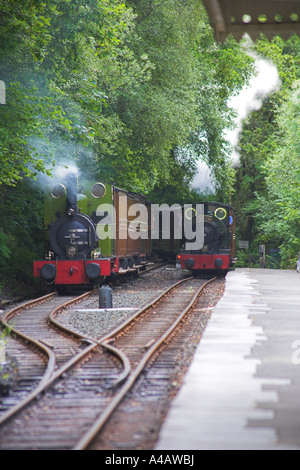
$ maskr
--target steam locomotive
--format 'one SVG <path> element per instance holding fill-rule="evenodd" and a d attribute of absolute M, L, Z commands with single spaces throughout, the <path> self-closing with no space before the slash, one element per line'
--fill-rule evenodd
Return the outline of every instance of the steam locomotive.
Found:
<path fill-rule="evenodd" d="M 187 240 L 183 239 L 183 245 L 177 256 L 177 263 L 181 269 L 189 270 L 196 274 L 200 273 L 225 274 L 234 264 L 236 260 L 235 255 L 236 244 L 235 225 L 235 215 L 233 207 L 215 202 L 204 202 L 203 207 L 204 211 L 201 222 L 204 223 L 204 242 L 201 249 L 193 250 L 187 250 Z M 186 218 L 196 220 L 196 207 L 191 207 L 186 210 L 184 216 Z"/>
<path fill-rule="evenodd" d="M 34 261 L 34 276 L 43 279 L 46 283 L 58 286 L 68 286 L 73 285 L 90 286 L 116 273 L 120 273 L 137 266 L 142 266 L 149 258 L 151 254 L 151 241 L 150 206 L 145 197 L 140 195 L 122 190 L 110 184 L 85 180 L 81 180 L 79 185 L 77 174 L 73 172 L 69 172 L 50 189 L 45 191 L 44 222 L 45 260 Z M 130 207 L 135 204 L 140 204 L 148 213 L 142 217 L 130 216 Z M 140 237 L 128 236 L 133 221 L 138 227 Z"/>

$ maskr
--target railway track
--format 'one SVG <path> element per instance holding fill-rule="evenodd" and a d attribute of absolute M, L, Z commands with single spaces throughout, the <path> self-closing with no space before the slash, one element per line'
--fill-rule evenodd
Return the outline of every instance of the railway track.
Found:
<path fill-rule="evenodd" d="M 50 299 L 59 303 L 54 308 L 47 297 L 40 305 L 28 306 L 26 310 L 7 314 L 4 319 L 4 324 L 9 324 L 14 318 L 14 330 L 28 338 L 33 337 L 36 343 L 35 348 L 41 347 L 45 370 L 38 386 L 18 408 L 14 406 L 0 417 L 0 449 L 87 449 L 137 380 L 144 369 L 166 346 L 175 331 L 198 300 L 202 290 L 210 281 L 188 278 L 175 284 L 153 302 L 129 318 L 108 334 L 99 338 L 88 338 L 61 327 L 59 317 L 62 310 L 85 301 L 89 294 L 66 303 L 64 298 Z M 30 330 L 33 323 L 43 325 L 44 333 Z M 40 400 L 31 402 L 38 394 Z M 37 310 L 44 313 L 37 315 Z"/>
<path fill-rule="evenodd" d="M 79 297 L 74 298 L 57 296 L 54 292 L 38 299 L 19 305 L 2 316 L 2 325 L 14 334 L 10 341 L 10 354 L 17 363 L 19 370 L 18 387 L 14 388 L 8 399 L 3 399 L 0 408 L 0 425 L 14 415 L 43 391 L 57 371 L 61 372 L 85 355 L 87 348 L 92 349 L 95 344 L 92 340 L 58 324 L 55 320 L 56 314 L 63 309 L 75 304 L 89 297 L 92 293 L 87 293 Z"/>

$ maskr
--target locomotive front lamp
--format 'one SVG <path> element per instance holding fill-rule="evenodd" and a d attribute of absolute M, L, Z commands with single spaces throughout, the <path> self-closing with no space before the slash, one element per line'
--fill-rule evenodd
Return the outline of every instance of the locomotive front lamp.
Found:
<path fill-rule="evenodd" d="M 54 199 L 59 199 L 63 198 L 66 194 L 66 187 L 62 184 L 58 184 L 51 188 L 51 194 Z"/>
<path fill-rule="evenodd" d="M 223 220 L 225 219 L 227 215 L 227 211 L 224 208 L 220 207 L 221 208 L 216 209 L 215 214 L 214 214 L 216 218 L 220 219 L 218 220 Z"/>
<path fill-rule="evenodd" d="M 197 212 L 195 208 L 187 208 L 185 212 L 185 216 L 188 220 L 192 220 L 193 218 L 193 217 L 197 216 Z"/>
<path fill-rule="evenodd" d="M 91 189 L 91 193 L 94 198 L 102 198 L 106 193 L 106 188 L 104 184 L 98 182 L 93 185 Z"/>

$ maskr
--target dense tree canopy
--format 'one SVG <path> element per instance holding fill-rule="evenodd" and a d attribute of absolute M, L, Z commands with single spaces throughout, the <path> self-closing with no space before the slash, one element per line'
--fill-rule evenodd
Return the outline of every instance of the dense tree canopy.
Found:
<path fill-rule="evenodd" d="M 174 165 L 181 165 L 173 149 L 191 144 L 195 150 L 194 159 L 202 157 L 213 167 L 222 186 L 228 168 L 222 135 L 223 129 L 230 121 L 226 99 L 243 85 L 251 70 L 249 57 L 235 41 L 230 41 L 224 46 L 217 45 L 200 1 L 148 0 L 123 2 L 119 0 L 51 0 L 43 3 L 30 0 L 20 2 L 7 0 L 1 5 L 0 37 L 1 79 L 6 83 L 7 105 L 0 108 L 1 133 L 0 145 L 2 170 L 0 184 L 14 184 L 25 175 L 30 176 L 35 172 L 49 170 L 49 164 L 69 158 L 91 173 L 100 173 L 104 178 L 117 181 L 119 185 L 128 185 L 147 192 L 162 181 L 172 180 Z M 192 157 L 189 162 L 190 171 L 195 171 L 195 164 Z"/>
<path fill-rule="evenodd" d="M 294 268 L 300 248 L 298 199 L 299 189 L 299 160 L 300 154 L 299 137 L 299 90 L 300 68 L 300 39 L 294 35 L 287 41 L 283 41 L 280 37 L 276 37 L 270 42 L 263 36 L 256 42 L 255 47 L 256 52 L 270 60 L 276 65 L 281 81 L 281 88 L 266 100 L 260 110 L 253 112 L 245 123 L 240 143 L 241 164 L 237 171 L 234 200 L 238 215 L 240 237 L 250 241 L 250 250 L 248 254 L 254 261 L 254 265 L 258 265 L 258 244 L 265 244 L 269 255 L 271 249 L 281 249 L 281 267 L 286 268 Z"/>
<path fill-rule="evenodd" d="M 299 210 L 300 196 L 300 136 L 299 132 L 300 126 L 300 82 L 296 81 L 290 93 L 286 97 L 287 101 L 281 106 L 281 110 L 277 120 L 279 129 L 277 145 L 274 152 L 269 158 L 265 167 L 266 183 L 265 196 L 256 195 L 260 205 L 257 218 L 262 239 L 272 245 L 280 246 L 283 266 L 288 267 L 294 267 L 300 251 L 300 214 Z"/>
<path fill-rule="evenodd" d="M 204 161 L 210 168 L 215 180 L 216 198 L 228 203 L 234 191 L 234 172 L 230 160 L 231 149 L 224 136 L 224 130 L 232 125 L 232 111 L 228 106 L 228 97 L 237 94 L 253 73 L 253 60 L 246 52 L 243 46 L 230 37 L 225 44 L 217 44 L 201 0 L 51 0 L 44 2 L 33 0 L 2 0 L 0 7 L 0 79 L 6 85 L 6 104 L 0 104 L 0 209 L 3 216 L 0 220 L 0 275 L 4 276 L 5 268 L 9 262 L 11 276 L 22 273 L 22 279 L 27 279 L 28 257 L 36 258 L 38 254 L 39 227 L 42 215 L 42 204 L 37 185 L 32 185 L 33 180 L 43 174 L 50 175 L 55 165 L 72 163 L 77 165 L 80 171 L 102 180 L 115 182 L 119 187 L 143 193 L 160 202 L 184 202 L 198 199 L 197 192 L 191 192 L 191 182 L 197 171 L 197 161 Z M 15 262 L 16 247 L 27 255 L 23 257 L 24 261 Z M 24 200 L 25 214 L 19 209 Z"/>

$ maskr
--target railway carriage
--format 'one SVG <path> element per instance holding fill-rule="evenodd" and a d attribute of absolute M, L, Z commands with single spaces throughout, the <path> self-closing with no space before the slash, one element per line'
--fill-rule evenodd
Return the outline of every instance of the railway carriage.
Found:
<path fill-rule="evenodd" d="M 182 242 L 182 208 L 179 204 L 171 207 L 162 205 L 156 215 L 158 219 L 158 233 L 156 237 L 152 237 L 151 243 L 152 249 L 152 254 L 157 256 L 164 261 L 176 261 L 176 258 L 180 250 Z M 179 226 L 181 227 L 180 232 L 180 239 L 176 235 L 176 230 Z M 163 219 L 168 220 L 167 227 L 163 220 Z"/>

